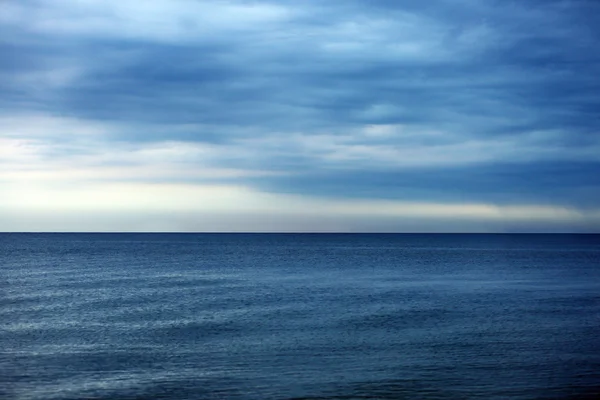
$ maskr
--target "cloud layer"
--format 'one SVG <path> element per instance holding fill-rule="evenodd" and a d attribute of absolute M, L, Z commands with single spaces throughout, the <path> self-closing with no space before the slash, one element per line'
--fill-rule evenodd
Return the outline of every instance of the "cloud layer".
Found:
<path fill-rule="evenodd" d="M 600 167 L 600 3 L 585 0 L 510 2 L 461 0 L 407 1 L 229 1 L 158 0 L 143 4 L 132 0 L 25 0 L 1 4 L 0 21 L 0 179 L 4 200 L 0 201 L 0 230 L 147 230 L 137 222 L 61 226 L 60 219 L 47 216 L 59 212 L 64 222 L 80 208 L 89 213 L 113 212 L 161 220 L 149 230 L 264 230 L 259 214 L 281 221 L 266 230 L 530 230 L 599 231 Z M 199 216 L 215 211 L 201 204 L 219 203 L 221 189 L 233 196 L 211 224 L 171 222 L 174 211 Z M 188 196 L 194 206 L 181 204 L 179 196 Z M 151 198 L 143 202 L 136 193 Z"/>

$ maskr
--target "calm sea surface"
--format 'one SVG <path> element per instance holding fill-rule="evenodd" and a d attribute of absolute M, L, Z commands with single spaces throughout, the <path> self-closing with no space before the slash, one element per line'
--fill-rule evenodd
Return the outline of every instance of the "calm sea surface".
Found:
<path fill-rule="evenodd" d="M 0 399 L 524 399 L 600 399 L 600 235 L 233 234 L 0 234 Z"/>

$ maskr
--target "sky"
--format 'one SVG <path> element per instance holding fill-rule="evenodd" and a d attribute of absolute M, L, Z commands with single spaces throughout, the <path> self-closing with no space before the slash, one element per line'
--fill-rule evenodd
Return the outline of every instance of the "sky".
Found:
<path fill-rule="evenodd" d="M 195 0 L 0 0 L 0 231 L 199 231 L 354 232 L 600 232 L 600 2 L 593 0 L 404 0 L 203 1 Z"/>

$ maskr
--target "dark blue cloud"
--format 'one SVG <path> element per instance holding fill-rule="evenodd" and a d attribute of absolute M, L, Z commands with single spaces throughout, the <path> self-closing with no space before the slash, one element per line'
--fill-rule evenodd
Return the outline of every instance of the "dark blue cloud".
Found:
<path fill-rule="evenodd" d="M 492 203 L 506 205 L 524 203 L 551 205 L 551 204 L 574 205 L 584 209 L 597 207 L 600 196 L 600 163 L 554 162 L 523 164 L 499 163 L 477 167 L 425 168 L 415 168 L 408 170 L 397 170 L 389 169 L 381 170 L 335 171 L 310 170 L 301 175 L 289 177 L 274 177 L 256 182 L 266 190 L 279 191 L 297 194 L 323 195 L 335 198 L 381 198 L 405 201 L 420 201 L 425 200 L 455 203 L 473 202 Z"/>

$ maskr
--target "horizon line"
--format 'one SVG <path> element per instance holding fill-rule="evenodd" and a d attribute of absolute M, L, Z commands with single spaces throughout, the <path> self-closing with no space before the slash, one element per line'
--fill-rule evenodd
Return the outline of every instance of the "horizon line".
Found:
<path fill-rule="evenodd" d="M 600 232 L 437 232 L 433 231 L 425 232 L 380 232 L 366 231 L 362 232 L 328 231 L 0 231 L 0 234 L 312 234 L 316 235 L 323 234 L 338 234 L 351 235 L 355 234 L 368 235 L 396 235 L 400 234 L 409 235 L 437 235 L 441 234 L 452 235 L 548 235 L 600 235 Z"/>

